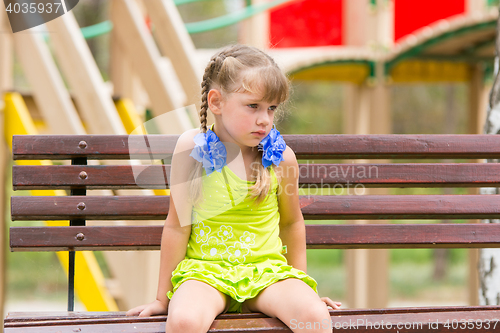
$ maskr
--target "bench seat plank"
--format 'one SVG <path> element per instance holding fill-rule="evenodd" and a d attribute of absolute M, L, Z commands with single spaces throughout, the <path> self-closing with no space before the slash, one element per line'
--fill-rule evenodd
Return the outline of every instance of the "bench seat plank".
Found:
<path fill-rule="evenodd" d="M 457 331 L 476 332 L 490 332 L 498 329 L 500 314 L 500 309 L 496 307 L 444 307 L 432 312 L 432 308 L 425 308 L 421 310 L 417 308 L 373 310 L 346 310 L 330 311 L 331 323 L 326 323 L 333 326 L 335 332 L 340 331 L 372 332 L 397 330 L 401 332 L 436 332 L 436 333 Z M 126 317 L 121 313 L 115 317 L 77 318 L 45 318 L 45 320 L 35 320 L 31 323 L 20 321 L 6 321 L 5 326 L 7 333 L 22 332 L 134 332 L 164 332 L 166 316 L 159 316 L 146 318 Z M 230 314 L 218 316 L 208 332 L 265 332 L 291 332 L 283 323 L 276 319 L 267 317 L 261 314 L 244 314 L 236 316 Z M 289 324 L 299 326 L 299 322 L 292 322 Z M 463 324 L 466 328 L 458 328 Z M 452 326 L 457 326 L 454 330 Z"/>
<path fill-rule="evenodd" d="M 390 134 L 388 135 L 283 135 L 285 142 L 292 148 L 299 159 L 358 159 L 373 158 L 377 159 L 398 158 L 500 158 L 500 137 L 493 135 L 404 135 Z M 13 136 L 13 156 L 15 160 L 27 160 L 48 159 L 59 160 L 80 157 L 87 157 L 91 159 L 130 159 L 131 155 L 134 159 L 168 158 L 173 152 L 178 135 L 76 135 L 24 136 Z M 85 141 L 85 149 L 80 146 L 80 141 Z"/>
<path fill-rule="evenodd" d="M 143 320 L 155 320 L 159 321 L 166 320 L 166 315 L 155 316 L 146 318 L 134 317 L 127 317 L 125 311 L 93 312 L 83 312 L 52 311 L 48 312 L 9 312 L 4 321 L 9 325 L 20 325 L 26 325 L 32 321 L 43 321 L 72 320 L 76 321 L 83 320 L 112 318 L 112 320 L 128 320 L 129 322 Z M 488 311 L 500 311 L 500 306 L 496 305 L 481 305 L 479 306 L 454 306 L 432 307 L 402 307 L 386 308 L 364 309 L 348 309 L 330 310 L 331 316 L 360 315 L 368 315 L 418 313 L 441 312 Z M 263 318 L 268 316 L 261 313 L 256 312 L 254 313 L 241 313 L 243 314 L 230 313 L 220 314 L 217 318 L 222 319 L 241 318 L 245 319 L 250 318 Z"/>
<path fill-rule="evenodd" d="M 454 163 L 439 164 L 419 163 L 414 164 L 299 164 L 299 182 L 302 188 L 306 184 L 327 185 L 335 184 L 344 185 L 353 185 L 362 184 L 367 187 L 474 187 L 486 186 L 491 187 L 500 186 L 500 163 L 485 163 L 481 164 L 469 163 Z M 170 172 L 170 165 L 153 165 L 89 166 L 61 165 L 43 166 L 22 166 L 13 166 L 13 186 L 15 190 L 52 189 L 71 189 L 75 188 L 98 189 L 137 189 L 141 188 L 160 189 L 166 189 Z M 81 172 L 85 172 L 84 176 L 80 177 Z"/>
<path fill-rule="evenodd" d="M 379 248 L 500 248 L 500 224 L 451 224 L 402 224 L 306 225 L 306 243 L 308 248 L 316 249 L 327 248 L 334 249 Z M 84 250 L 159 250 L 161 242 L 162 226 L 76 226 L 72 227 L 11 227 L 10 232 L 10 246 L 13 251 L 51 251 Z"/>
<path fill-rule="evenodd" d="M 4 331 L 6 333 L 73 333 L 77 332 L 82 333 L 158 333 L 165 332 L 165 322 L 149 321 L 145 322 L 123 323 L 114 323 L 102 324 L 98 323 L 78 324 L 65 323 L 47 326 L 13 327 L 6 327 Z M 276 318 L 258 318 L 254 319 L 217 319 L 213 322 L 209 331 L 211 333 L 230 333 L 253 332 L 265 333 L 286 332 L 292 332 L 288 327 Z"/>
<path fill-rule="evenodd" d="M 53 311 L 49 312 L 9 312 L 4 321 L 8 326 L 23 326 L 30 325 L 31 322 L 46 322 L 64 320 L 70 320 L 74 322 L 83 322 L 91 320 L 95 320 L 121 322 L 130 322 L 144 320 L 164 321 L 168 317 L 165 315 L 160 315 L 147 318 L 137 317 L 127 317 L 125 311 L 92 312 L 81 312 L 77 311 L 73 312 L 61 311 L 62 312 Z M 224 319 L 239 318 L 261 318 L 266 317 L 263 313 L 243 313 L 243 314 L 227 313 L 218 315 L 218 318 Z M 360 310 L 342 310 L 351 312 Z"/>
<path fill-rule="evenodd" d="M 500 195 L 337 195 L 322 196 L 316 195 L 300 196 L 300 206 L 305 219 L 315 220 L 322 219 L 485 219 L 500 218 Z M 11 198 L 11 212 L 12 220 L 66 220 L 78 218 L 89 220 L 163 220 L 167 216 L 169 204 L 169 196 L 49 196 L 16 196 Z"/>

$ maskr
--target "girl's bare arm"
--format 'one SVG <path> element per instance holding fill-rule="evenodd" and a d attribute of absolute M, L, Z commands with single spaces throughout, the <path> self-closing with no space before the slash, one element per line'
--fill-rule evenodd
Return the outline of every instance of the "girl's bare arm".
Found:
<path fill-rule="evenodd" d="M 299 174 L 298 164 L 294 153 L 288 146 L 283 154 L 284 160 L 276 169 L 281 178 L 278 196 L 278 200 L 280 216 L 280 237 L 283 243 L 287 248 L 287 254 L 285 254 L 289 265 L 306 272 L 307 270 L 305 231 L 305 225 L 304 220 L 299 203 L 299 188 L 298 184 Z"/>
<path fill-rule="evenodd" d="M 277 171 L 281 173 L 280 192 L 278 198 L 279 202 L 280 220 L 280 237 L 287 248 L 287 252 L 286 257 L 289 265 L 290 265 L 307 273 L 305 226 L 304 219 L 300 208 L 298 192 L 299 188 L 298 184 L 299 174 L 298 164 L 295 155 L 288 146 L 284 153 L 284 160 L 280 165 Z M 321 300 L 328 306 L 334 309 L 339 309 L 342 303 L 334 301 L 327 297 L 321 297 Z"/>
<path fill-rule="evenodd" d="M 136 307 L 128 311 L 126 315 L 131 315 L 148 316 L 167 313 L 169 300 L 166 293 L 173 290 L 171 282 L 172 273 L 180 262 L 185 258 L 187 246 L 191 231 L 190 214 L 191 210 L 191 206 L 187 204 L 189 201 L 187 197 L 189 193 L 189 175 L 196 162 L 188 155 L 194 146 L 193 139 L 198 130 L 191 130 L 181 135 L 177 143 L 172 160 L 170 183 L 171 193 L 169 211 L 163 230 L 161 244 L 160 269 L 157 296 L 154 302 Z M 179 207 L 182 211 L 178 211 Z"/>

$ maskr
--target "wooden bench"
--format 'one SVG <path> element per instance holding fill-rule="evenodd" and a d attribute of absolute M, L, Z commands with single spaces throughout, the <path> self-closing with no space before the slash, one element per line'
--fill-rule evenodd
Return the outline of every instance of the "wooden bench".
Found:
<path fill-rule="evenodd" d="M 65 227 L 11 227 L 10 232 L 11 251 L 147 250 L 159 249 L 162 226 L 85 226 L 86 220 L 164 220 L 167 214 L 169 198 L 165 196 L 85 196 L 87 189 L 120 189 L 165 188 L 165 176 L 169 171 L 168 161 L 178 136 L 168 135 L 131 136 L 90 135 L 86 136 L 14 136 L 13 141 L 13 159 L 18 160 L 71 160 L 73 165 L 13 166 L 13 189 L 70 189 L 72 195 L 56 197 L 13 196 L 11 200 L 11 220 L 72 220 L 74 225 Z M 299 200 L 305 220 L 450 219 L 473 219 L 500 218 L 500 195 L 356 195 L 354 191 L 369 187 L 500 187 L 500 164 L 477 163 L 477 159 L 500 159 L 500 136 L 490 135 L 285 135 L 285 141 L 295 151 L 300 163 L 300 187 L 329 187 L 340 194 L 340 189 L 350 187 L 351 195 L 303 195 Z M 307 248 L 351 249 L 398 248 L 481 248 L 500 247 L 500 225 L 470 223 L 418 224 L 337 224 L 306 225 Z M 488 332 L 500 330 L 500 307 L 496 306 L 466 307 L 394 308 L 331 311 L 332 325 L 336 331 L 376 332 L 383 331 L 406 332 Z M 166 316 L 146 318 L 125 317 L 124 313 L 61 312 L 57 313 L 10 313 L 5 320 L 5 332 L 163 332 Z M 259 314 L 223 314 L 214 321 L 210 332 L 266 332 L 289 331 L 281 321 Z M 418 163 L 341 163 L 352 159 L 423 160 Z M 164 165 L 129 165 L 128 159 L 141 159 L 150 164 L 152 158 L 164 160 Z M 122 165 L 86 165 L 88 160 L 123 160 Z M 441 163 L 440 159 L 468 159 L 467 163 Z"/>

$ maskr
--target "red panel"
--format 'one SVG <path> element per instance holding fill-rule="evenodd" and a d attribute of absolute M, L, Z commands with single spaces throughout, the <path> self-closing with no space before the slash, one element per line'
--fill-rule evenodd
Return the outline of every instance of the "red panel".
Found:
<path fill-rule="evenodd" d="M 342 45 L 342 0 L 301 0 L 292 3 L 276 10 L 271 13 L 270 38 L 271 45 L 278 48 L 311 46 Z"/>
<path fill-rule="evenodd" d="M 395 41 L 397 41 L 403 37 L 419 29 L 432 23 L 456 15 L 465 13 L 465 0 L 417 0 L 395 0 Z"/>

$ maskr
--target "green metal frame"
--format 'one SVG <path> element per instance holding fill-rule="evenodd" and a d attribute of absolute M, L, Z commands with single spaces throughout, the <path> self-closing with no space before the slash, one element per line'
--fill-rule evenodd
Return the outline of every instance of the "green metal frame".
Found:
<path fill-rule="evenodd" d="M 487 0 L 487 5 L 491 7 L 494 6 L 499 6 L 500 2 L 499 0 Z"/>
<path fill-rule="evenodd" d="M 113 26 L 112 22 L 108 20 L 109 21 L 104 21 L 100 23 L 93 25 L 81 28 L 81 31 L 85 39 L 89 39 L 97 37 L 101 35 L 109 33 L 113 28 Z"/>
<path fill-rule="evenodd" d="M 204 32 L 213 30 L 229 26 L 273 8 L 281 5 L 292 0 L 275 0 L 270 2 L 248 6 L 238 11 L 225 15 L 215 18 L 198 22 L 189 23 L 185 24 L 188 33 L 192 34 Z"/>
<path fill-rule="evenodd" d="M 251 1 L 246 0 L 246 7 L 238 11 L 215 18 L 207 20 L 185 24 L 188 33 L 193 34 L 214 30 L 229 26 L 276 7 L 294 0 L 276 0 L 266 3 L 254 5 L 251 5 Z M 93 25 L 81 28 L 82 33 L 85 39 L 91 39 L 110 32 L 113 27 L 111 21 L 106 21 Z M 211 1 L 209 0 L 176 0 L 174 4 L 179 5 L 204 1 Z"/>

